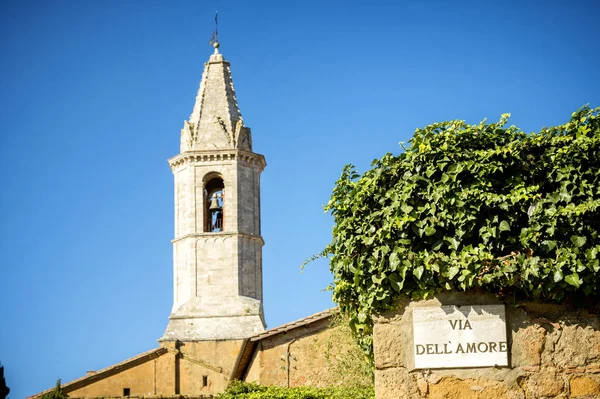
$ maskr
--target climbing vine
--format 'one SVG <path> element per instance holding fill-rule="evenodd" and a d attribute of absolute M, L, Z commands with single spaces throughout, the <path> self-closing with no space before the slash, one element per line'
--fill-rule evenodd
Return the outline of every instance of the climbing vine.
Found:
<path fill-rule="evenodd" d="M 400 296 L 421 300 L 442 291 L 480 289 L 500 295 L 526 299 L 561 301 L 568 297 L 597 295 L 599 290 L 600 216 L 600 108 L 592 109 L 586 106 L 573 113 L 569 123 L 528 134 L 514 126 L 506 127 L 509 115 L 504 113 L 498 123 L 467 124 L 459 120 L 432 124 L 417 131 L 399 156 L 387 154 L 372 163 L 372 168 L 360 176 L 352 165 L 345 166 L 325 210 L 331 212 L 334 218 L 333 239 L 321 255 L 329 257 L 334 280 L 332 286 L 333 298 L 350 320 L 350 325 L 365 350 L 371 354 L 372 314 L 391 308 Z"/>

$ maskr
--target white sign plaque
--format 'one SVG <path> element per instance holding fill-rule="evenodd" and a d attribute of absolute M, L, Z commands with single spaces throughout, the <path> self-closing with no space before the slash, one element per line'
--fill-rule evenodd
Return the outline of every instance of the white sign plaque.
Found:
<path fill-rule="evenodd" d="M 499 366 L 508 366 L 508 348 L 506 328 L 505 305 L 464 305 L 459 306 L 424 307 L 413 309 L 413 321 L 414 343 L 413 348 L 415 369 L 432 368 L 447 368 Z"/>

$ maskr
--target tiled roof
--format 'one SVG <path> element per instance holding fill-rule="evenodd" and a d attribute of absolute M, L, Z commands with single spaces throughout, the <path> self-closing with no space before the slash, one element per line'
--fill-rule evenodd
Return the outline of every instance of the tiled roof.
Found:
<path fill-rule="evenodd" d="M 280 333 L 284 333 L 294 329 L 302 326 L 306 326 L 315 322 L 321 320 L 328 318 L 340 310 L 336 307 L 312 315 L 277 327 L 273 328 L 261 333 L 255 335 L 249 338 L 250 341 L 259 341 L 265 338 L 273 336 Z"/>

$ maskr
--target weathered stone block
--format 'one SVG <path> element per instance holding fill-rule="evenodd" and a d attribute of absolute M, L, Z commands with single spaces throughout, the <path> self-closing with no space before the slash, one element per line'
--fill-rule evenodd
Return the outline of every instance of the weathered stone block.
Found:
<path fill-rule="evenodd" d="M 504 386 L 500 383 L 481 380 L 468 379 L 463 380 L 453 377 L 445 377 L 436 384 L 429 384 L 429 399 L 477 399 L 481 398 L 490 399 L 514 399 L 518 397 L 518 392 L 511 392 Z"/>
<path fill-rule="evenodd" d="M 405 343 L 410 337 L 406 336 L 413 331 L 412 329 L 400 328 L 398 324 L 375 324 L 373 330 L 375 359 L 375 366 L 378 370 L 390 367 L 406 367 L 405 360 Z"/>
<path fill-rule="evenodd" d="M 557 375 L 554 371 L 549 370 L 534 374 L 528 378 L 525 384 L 525 389 L 528 398 L 554 397 L 564 392 L 565 384 L 563 377 L 561 375 Z"/>
<path fill-rule="evenodd" d="M 590 363 L 600 361 L 600 331 L 596 330 L 590 326 L 583 326 L 575 324 L 566 326 L 563 329 L 560 337 L 555 345 L 554 352 L 554 363 L 561 368 L 574 367 L 580 367 Z"/>
<path fill-rule="evenodd" d="M 596 398 L 600 397 L 600 379 L 589 376 L 576 376 L 569 379 L 570 396 L 574 398 L 577 397 Z"/>
<path fill-rule="evenodd" d="M 388 368 L 384 370 L 375 370 L 375 383 L 376 399 L 407 399 L 420 397 L 420 394 L 415 390 L 409 392 L 409 372 L 404 368 Z"/>
<path fill-rule="evenodd" d="M 533 325 L 519 329 L 512 337 L 512 349 L 511 353 L 512 357 L 512 367 L 527 366 L 539 366 L 541 363 L 541 355 L 543 350 L 546 337 L 546 330 L 538 325 Z"/>

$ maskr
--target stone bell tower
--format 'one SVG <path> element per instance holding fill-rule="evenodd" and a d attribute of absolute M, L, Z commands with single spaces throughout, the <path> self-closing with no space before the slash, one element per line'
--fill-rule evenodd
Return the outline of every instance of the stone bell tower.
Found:
<path fill-rule="evenodd" d="M 169 163 L 174 175 L 175 195 L 175 236 L 173 240 L 174 262 L 174 301 L 169 323 L 161 341 L 193 341 L 242 339 L 264 330 L 262 299 L 262 240 L 260 222 L 260 174 L 266 165 L 264 156 L 252 152 L 252 141 L 250 129 L 244 125 L 235 94 L 229 64 L 219 52 L 219 44 L 215 43 L 214 52 L 205 66 L 192 114 L 181 131 L 180 154 L 170 159 Z"/>

